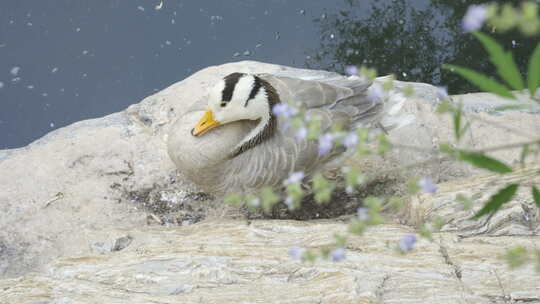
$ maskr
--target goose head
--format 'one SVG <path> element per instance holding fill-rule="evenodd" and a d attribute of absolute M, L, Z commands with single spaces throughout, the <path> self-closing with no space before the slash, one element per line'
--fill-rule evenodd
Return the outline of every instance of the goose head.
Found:
<path fill-rule="evenodd" d="M 206 111 L 191 131 L 192 135 L 197 137 L 202 136 L 213 129 L 233 122 L 245 120 L 258 121 L 258 123 L 236 146 L 232 153 L 233 157 L 271 137 L 274 133 L 276 125 L 276 118 L 272 112 L 272 107 L 279 102 L 279 97 L 273 87 L 266 81 L 255 75 L 240 73 L 233 73 L 220 80 L 210 91 L 208 97 L 208 105 Z"/>

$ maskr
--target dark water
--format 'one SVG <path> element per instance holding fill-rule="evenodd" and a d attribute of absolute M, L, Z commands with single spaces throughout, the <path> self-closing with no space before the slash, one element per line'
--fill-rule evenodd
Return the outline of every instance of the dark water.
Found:
<path fill-rule="evenodd" d="M 466 65 L 487 72 L 493 72 L 479 44 L 461 32 L 460 21 L 468 5 L 485 1 L 431 0 L 390 0 L 386 1 L 348 0 L 231 0 L 223 1 L 165 0 L 162 9 L 155 10 L 159 0 L 2 0 L 0 4 L 0 149 L 20 147 L 40 137 L 51 130 L 82 119 L 98 117 L 120 110 L 206 66 L 247 59 L 300 67 L 343 71 L 345 65 L 363 63 L 377 68 L 380 74 L 396 73 L 399 79 L 446 85 L 454 93 L 475 90 L 458 78 L 439 68 L 445 62 Z M 499 37 L 507 48 L 512 48 L 522 69 L 536 43 L 533 39 L 525 40 L 519 34 L 512 33 Z"/>

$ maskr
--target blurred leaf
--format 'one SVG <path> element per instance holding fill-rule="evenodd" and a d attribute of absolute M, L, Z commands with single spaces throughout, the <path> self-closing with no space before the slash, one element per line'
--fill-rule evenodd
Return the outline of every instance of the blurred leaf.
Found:
<path fill-rule="evenodd" d="M 353 219 L 349 225 L 348 227 L 348 231 L 354 234 L 359 235 L 360 235 L 366 230 L 367 226 L 365 222 L 357 219 Z"/>
<path fill-rule="evenodd" d="M 314 198 L 316 202 L 320 204 L 323 203 L 330 201 L 335 185 L 331 182 L 330 182 L 326 179 L 319 173 L 314 176 L 313 181 L 313 190 L 315 194 Z"/>
<path fill-rule="evenodd" d="M 308 250 L 304 253 L 303 257 L 303 261 L 312 262 L 314 262 L 316 260 L 317 256 L 312 250 Z"/>
<path fill-rule="evenodd" d="M 240 194 L 234 193 L 233 193 L 225 196 L 224 201 L 227 204 L 234 206 L 239 206 L 243 204 L 244 203 L 244 199 L 243 198 Z"/>
<path fill-rule="evenodd" d="M 533 96 L 540 85 L 540 42 L 536 47 L 530 59 L 528 69 L 528 86 L 530 94 Z"/>
<path fill-rule="evenodd" d="M 390 197 L 388 200 L 387 205 L 395 212 L 399 211 L 404 207 L 404 203 L 402 198 L 398 197 Z"/>
<path fill-rule="evenodd" d="M 418 184 L 418 180 L 417 178 L 413 178 L 409 180 L 408 179 L 407 186 L 407 190 L 409 194 L 415 194 L 419 192 L 420 191 L 420 187 Z"/>
<path fill-rule="evenodd" d="M 307 139 L 312 140 L 316 139 L 320 136 L 322 129 L 321 121 L 321 117 L 319 116 L 315 116 L 309 121 L 308 122 L 307 126 L 308 132 Z"/>
<path fill-rule="evenodd" d="M 465 210 L 469 210 L 472 208 L 473 204 L 473 200 L 467 197 L 462 194 L 458 194 L 456 198 L 457 201 L 463 204 L 463 206 Z"/>
<path fill-rule="evenodd" d="M 535 187 L 537 186 L 533 186 L 532 189 L 532 195 L 535 203 L 538 208 L 540 208 L 540 191 Z"/>
<path fill-rule="evenodd" d="M 420 228 L 419 232 L 420 236 L 421 236 L 431 241 L 433 240 L 432 232 L 429 226 L 425 224 Z"/>
<path fill-rule="evenodd" d="M 446 143 L 442 143 L 441 145 L 440 143 L 439 149 L 441 153 L 451 154 L 455 154 L 456 151 L 450 144 Z"/>
<path fill-rule="evenodd" d="M 515 194 L 518 188 L 519 184 L 511 184 L 500 190 L 490 198 L 490 199 L 478 213 L 473 217 L 477 218 L 489 213 L 493 213 L 497 211 L 503 204 L 511 200 Z"/>
<path fill-rule="evenodd" d="M 363 182 L 364 178 L 361 172 L 358 168 L 354 167 L 347 167 L 345 171 L 344 169 L 346 183 L 347 187 L 350 187 L 355 188 L 355 187 Z"/>
<path fill-rule="evenodd" d="M 483 153 L 475 152 L 459 151 L 458 159 L 465 161 L 479 168 L 486 169 L 493 172 L 498 173 L 508 173 L 512 172 L 512 168 L 505 164 L 500 161 L 485 155 Z"/>
<path fill-rule="evenodd" d="M 379 143 L 378 148 L 378 152 L 381 156 L 382 155 L 390 151 L 392 146 L 390 142 L 385 134 L 381 134 L 378 138 L 378 143 Z"/>
<path fill-rule="evenodd" d="M 520 156 L 520 162 L 521 166 L 523 166 L 525 165 L 525 161 L 528 155 L 530 150 L 529 151 L 529 146 L 530 145 L 527 144 L 523 145 L 522 150 Z"/>
<path fill-rule="evenodd" d="M 364 77 L 370 80 L 371 81 L 375 80 L 376 76 L 377 78 L 377 73 L 376 69 L 372 68 L 369 68 L 365 66 L 361 66 L 359 71 L 359 75 Z"/>
<path fill-rule="evenodd" d="M 345 247 L 345 246 L 347 242 L 347 237 L 342 235 L 340 235 L 336 233 L 334 236 L 336 242 L 335 243 L 335 247 Z"/>
<path fill-rule="evenodd" d="M 492 12 L 494 18 L 489 19 L 490 23 L 496 30 L 501 32 L 505 32 L 509 30 L 515 26 L 520 18 L 515 8 L 509 3 L 505 3 L 502 7 L 500 14 L 497 16 L 498 10 L 499 12 L 499 7 Z"/>
<path fill-rule="evenodd" d="M 505 52 L 502 46 L 490 37 L 482 33 L 477 31 L 472 33 L 483 45 L 490 55 L 490 59 L 492 63 L 496 66 L 499 76 L 509 84 L 512 88 L 516 90 L 520 90 L 524 89 L 524 83 L 518 68 L 514 60 L 511 52 Z"/>
<path fill-rule="evenodd" d="M 454 134 L 457 140 L 459 141 L 461 137 L 461 121 L 462 109 L 460 106 L 454 113 L 453 117 L 454 127 Z"/>
<path fill-rule="evenodd" d="M 506 252 L 505 259 L 510 267 L 511 268 L 517 268 L 523 265 L 528 261 L 529 257 L 526 248 L 522 247 L 518 247 L 510 249 Z"/>
<path fill-rule="evenodd" d="M 442 216 L 437 216 L 434 221 L 433 225 L 435 226 L 433 227 L 435 231 L 440 231 L 442 228 L 447 222 Z"/>
<path fill-rule="evenodd" d="M 512 104 L 514 105 L 509 104 L 507 105 L 499 106 L 494 108 L 493 111 L 499 111 L 516 110 L 520 110 L 531 109 L 532 107 L 531 105 L 527 104 Z"/>
<path fill-rule="evenodd" d="M 375 197 L 371 196 L 366 198 L 363 202 L 364 205 L 368 208 L 368 212 L 369 218 L 367 222 L 368 225 L 377 225 L 383 223 L 384 221 L 381 215 L 382 208 L 383 204 L 382 205 L 383 201 L 379 197 Z"/>
<path fill-rule="evenodd" d="M 395 75 L 391 74 L 393 75 L 389 75 L 387 81 L 386 79 L 382 85 L 382 87 L 385 91 L 389 91 L 391 90 L 395 87 L 394 86 Z"/>
<path fill-rule="evenodd" d="M 458 74 L 481 89 L 485 91 L 494 93 L 500 96 L 513 99 L 516 99 L 514 95 L 503 85 L 496 81 L 491 79 L 484 75 L 469 69 L 449 64 L 446 64 L 442 66 L 445 69 L 450 70 Z"/>
<path fill-rule="evenodd" d="M 266 187 L 261 190 L 262 205 L 263 209 L 267 212 L 269 212 L 276 203 L 279 202 L 279 198 L 270 187 Z"/>
<path fill-rule="evenodd" d="M 443 100 L 438 106 L 436 110 L 437 114 L 441 114 L 454 111 L 454 108 L 452 104 L 447 100 Z"/>
<path fill-rule="evenodd" d="M 411 85 L 409 84 L 405 86 L 403 90 L 403 95 L 404 93 L 405 97 L 412 97 L 414 95 L 415 91 L 414 87 Z"/>
<path fill-rule="evenodd" d="M 539 274 L 540 272 L 540 249 L 536 249 L 538 250 L 535 250 L 536 262 L 537 263 L 536 268 L 536 270 Z"/>
<path fill-rule="evenodd" d="M 522 13 L 523 13 L 520 17 L 518 21 L 519 28 L 524 35 L 528 36 L 532 36 L 538 34 L 540 30 L 540 19 L 538 16 L 538 4 L 532 1 L 523 1 L 522 8 Z"/>

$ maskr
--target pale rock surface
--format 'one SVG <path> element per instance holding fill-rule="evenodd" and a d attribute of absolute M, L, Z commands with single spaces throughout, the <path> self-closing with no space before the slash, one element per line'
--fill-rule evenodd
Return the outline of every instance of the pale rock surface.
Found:
<path fill-rule="evenodd" d="M 192 102 L 202 102 L 207 88 L 222 76 L 235 71 L 257 73 L 295 70 L 287 67 L 247 61 L 206 68 L 121 112 L 102 118 L 79 122 L 53 132 L 24 148 L 0 152 L 0 277 L 11 278 L 0 281 L 0 303 L 243 303 L 402 303 L 540 303 L 540 285 L 532 264 L 511 272 L 499 257 L 507 249 L 520 245 L 532 249 L 539 248 L 539 216 L 525 187 L 495 218 L 469 221 L 471 212 L 453 199 L 459 192 L 476 200 L 473 210 L 477 210 L 486 198 L 507 181 L 518 180 L 530 185 L 538 184 L 538 166 L 531 163 L 528 169 L 500 177 L 480 174 L 479 170 L 441 160 L 400 173 L 396 168 L 432 158 L 437 144 L 452 141 L 451 118 L 436 115 L 437 91 L 434 86 L 412 83 L 416 94 L 405 103 L 404 111 L 415 116 L 414 123 L 389 133 L 391 140 L 399 146 L 386 158 L 352 159 L 348 164 L 360 166 L 367 173 L 376 173 L 385 193 L 398 195 L 407 176 L 430 177 L 439 183 L 439 193 L 411 198 L 407 210 L 397 222 L 408 225 L 390 224 L 372 228 L 364 236 L 351 238 L 345 262 L 302 264 L 289 258 L 286 253 L 291 246 L 317 247 L 331 243 L 333 233 L 345 233 L 346 225 L 338 220 L 322 220 L 301 222 L 228 220 L 235 211 L 207 198 L 178 173 L 166 153 L 165 142 L 170 123 Z M 508 102 L 488 94 L 453 96 L 455 102 L 463 101 L 467 120 L 474 120 L 471 134 L 464 138 L 464 143 L 477 149 L 526 141 L 538 136 L 540 128 L 539 110 L 489 113 L 490 103 Z M 443 232 L 436 234 L 434 243 L 422 239 L 412 253 L 403 256 L 394 249 L 401 236 L 439 217 L 445 220 Z M 494 154 L 512 165 L 520 158 L 518 149 Z M 162 206 L 182 213 L 171 220 L 156 213 Z M 174 223 L 170 226 L 158 226 L 159 223 Z M 508 130 L 516 130 L 521 135 L 513 135 Z M 206 221 L 190 226 L 204 217 Z M 415 146 L 423 149 L 411 149 L 403 146 Z"/>

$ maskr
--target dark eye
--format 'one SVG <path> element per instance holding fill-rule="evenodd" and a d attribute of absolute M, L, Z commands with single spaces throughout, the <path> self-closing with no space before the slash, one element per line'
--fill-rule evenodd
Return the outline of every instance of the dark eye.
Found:
<path fill-rule="evenodd" d="M 222 107 L 224 107 L 228 104 L 226 102 L 222 102 L 220 105 Z"/>

